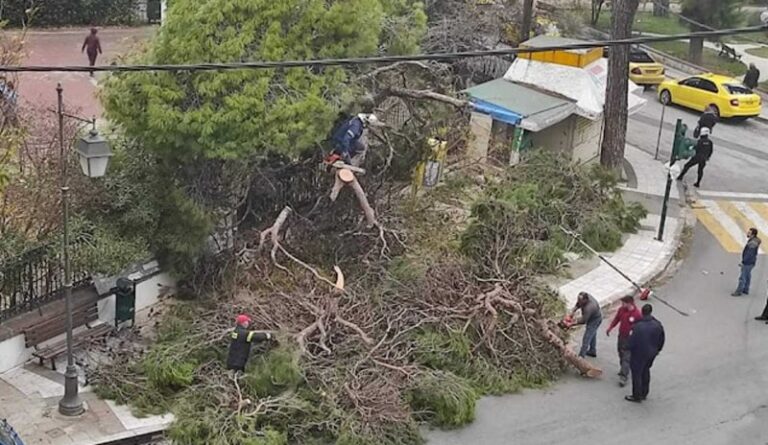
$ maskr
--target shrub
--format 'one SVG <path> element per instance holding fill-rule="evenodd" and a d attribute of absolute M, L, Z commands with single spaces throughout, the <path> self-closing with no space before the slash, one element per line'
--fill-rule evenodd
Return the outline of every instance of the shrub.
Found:
<path fill-rule="evenodd" d="M 473 421 L 475 416 L 475 406 L 479 395 L 466 380 L 448 372 L 436 371 L 434 372 L 426 373 L 416 381 L 410 392 L 410 404 L 418 418 L 433 425 L 445 428 L 458 427 L 465 425 Z"/>

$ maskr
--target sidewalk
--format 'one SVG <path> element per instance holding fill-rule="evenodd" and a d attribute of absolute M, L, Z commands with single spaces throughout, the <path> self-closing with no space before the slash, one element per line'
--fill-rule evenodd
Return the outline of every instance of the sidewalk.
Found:
<path fill-rule="evenodd" d="M 133 437 L 164 430 L 174 421 L 172 415 L 138 418 L 132 415 L 128 406 L 118 406 L 113 402 L 99 399 L 89 386 L 80 388 L 80 396 L 86 406 L 86 412 L 79 417 L 71 418 L 63 417 L 58 412 L 58 403 L 64 393 L 64 381 L 63 372 L 66 363 L 57 363 L 58 372 L 32 364 L 12 370 L 0 375 L 0 418 L 5 418 L 16 431 L 26 445 L 97 445 L 109 441 Z"/>
<path fill-rule="evenodd" d="M 660 216 L 651 214 L 641 222 L 641 230 L 627 237 L 623 246 L 615 252 L 603 255 L 628 276 L 641 285 L 648 283 L 664 271 L 673 258 L 678 246 L 684 223 L 681 219 L 667 217 L 663 242 L 655 240 Z M 586 291 L 593 295 L 602 306 L 612 303 L 624 296 L 636 294 L 636 290 L 627 280 L 602 261 L 598 267 L 559 287 L 558 291 L 564 298 L 568 307 L 573 307 L 579 292 Z M 662 162 L 653 160 L 651 156 L 634 147 L 628 146 L 625 157 L 632 167 L 637 177 L 637 187 L 625 189 L 657 197 L 663 196 L 666 173 Z M 672 189 L 672 198 L 679 198 L 679 193 L 676 183 Z"/>

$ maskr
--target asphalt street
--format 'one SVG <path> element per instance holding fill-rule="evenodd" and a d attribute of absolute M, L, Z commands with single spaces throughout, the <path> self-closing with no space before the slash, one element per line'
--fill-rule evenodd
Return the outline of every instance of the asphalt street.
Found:
<path fill-rule="evenodd" d="M 768 124 L 755 119 L 751 119 L 744 122 L 723 121 L 714 128 L 712 138 L 714 145 L 713 155 L 706 168 L 701 188 L 704 191 L 753 192 L 765 192 L 764 182 L 766 173 L 765 166 L 768 161 Z M 635 146 L 653 155 L 656 150 L 659 128 L 663 108 L 659 101 L 655 90 L 647 90 L 642 96 L 648 101 L 643 108 L 629 119 L 627 137 L 627 143 Z M 659 154 L 659 158 L 668 160 L 670 156 L 676 120 L 680 118 L 688 125 L 690 138 L 700 113 L 676 106 L 669 106 L 665 110 Z M 694 168 L 685 178 L 691 183 L 695 182 L 696 171 Z"/>
<path fill-rule="evenodd" d="M 753 274 L 753 289 L 748 297 L 731 297 L 738 274 L 739 255 L 728 254 L 701 225 L 697 225 L 689 257 L 671 280 L 658 289 L 658 293 L 692 315 L 684 318 L 661 304 L 654 304 L 654 314 L 666 327 L 667 345 L 654 364 L 649 399 L 640 405 L 623 400 L 630 390 L 618 387 L 615 336 L 605 337 L 606 320 L 600 328 L 597 362 L 606 371 L 600 380 L 588 380 L 571 373 L 551 388 L 509 396 L 484 398 L 479 402 L 476 421 L 466 428 L 454 431 L 432 431 L 427 434 L 429 445 L 483 444 L 488 445 L 616 444 L 629 445 L 667 444 L 674 445 L 768 445 L 768 325 L 754 320 L 766 303 L 766 276 L 768 259 L 760 257 Z"/>

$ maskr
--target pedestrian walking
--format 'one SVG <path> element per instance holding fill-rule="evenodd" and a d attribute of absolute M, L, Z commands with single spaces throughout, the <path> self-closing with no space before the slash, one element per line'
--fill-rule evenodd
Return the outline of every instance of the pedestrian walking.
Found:
<path fill-rule="evenodd" d="M 714 106 L 710 105 L 705 110 L 700 117 L 698 121 L 697 126 L 694 130 L 693 135 L 694 138 L 699 138 L 702 128 L 708 128 L 711 136 L 714 127 L 719 121 L 719 117 Z"/>
<path fill-rule="evenodd" d="M 632 379 L 632 395 L 625 396 L 625 400 L 639 403 L 647 398 L 651 379 L 650 370 L 658 354 L 662 351 L 665 341 L 665 335 L 663 326 L 652 314 L 653 307 L 649 304 L 642 306 L 642 318 L 634 324 L 628 343 L 630 354 L 630 364 Z"/>
<path fill-rule="evenodd" d="M 595 298 L 586 292 L 580 292 L 577 298 L 577 302 L 574 308 L 571 312 L 571 317 L 575 316 L 575 313 L 580 310 L 581 314 L 580 318 L 576 320 L 575 325 L 585 325 L 585 330 L 579 355 L 582 358 L 586 356 L 596 357 L 596 342 L 597 332 L 602 320 L 602 314 L 599 304 Z"/>
<path fill-rule="evenodd" d="M 227 369 L 236 372 L 244 372 L 250 355 L 251 347 L 253 342 L 261 342 L 273 339 L 271 332 L 252 331 L 248 330 L 252 320 L 249 316 L 242 314 L 236 317 L 236 327 L 230 334 L 230 342 L 227 360 Z"/>
<path fill-rule="evenodd" d="M 623 388 L 626 384 L 630 371 L 630 352 L 628 346 L 629 339 L 634 323 L 642 318 L 642 314 L 635 304 L 633 296 L 626 296 L 621 299 L 622 303 L 606 332 L 609 337 L 611 332 L 618 324 L 619 328 L 619 333 L 617 341 L 617 350 L 619 358 L 620 369 L 618 374 L 620 378 L 619 385 Z"/>
<path fill-rule="evenodd" d="M 751 282 L 751 273 L 756 263 L 756 261 L 761 242 L 756 228 L 749 228 L 747 235 L 747 242 L 742 252 L 742 257 L 740 265 L 741 270 L 736 290 L 730 295 L 735 296 L 740 296 L 744 294 L 748 295 Z"/>
<path fill-rule="evenodd" d="M 759 82 L 760 72 L 756 67 L 754 63 L 750 63 L 747 73 L 745 75 L 743 83 L 750 89 L 754 89 L 758 86 Z"/>
<path fill-rule="evenodd" d="M 709 137 L 710 133 L 710 129 L 706 128 L 701 128 L 700 137 L 695 148 L 695 154 L 684 166 L 677 180 L 683 180 L 684 177 L 688 170 L 694 166 L 698 166 L 698 173 L 697 180 L 694 186 L 698 188 L 700 186 L 706 164 L 709 160 L 713 152 L 713 144 Z"/>
<path fill-rule="evenodd" d="M 95 65 L 98 54 L 102 54 L 102 50 L 99 37 L 97 35 L 98 30 L 95 28 L 91 28 L 90 33 L 85 39 L 82 47 L 81 52 L 86 52 L 89 60 L 89 66 L 94 67 Z M 91 69 L 90 74 L 92 78 L 94 75 L 94 73 Z"/>

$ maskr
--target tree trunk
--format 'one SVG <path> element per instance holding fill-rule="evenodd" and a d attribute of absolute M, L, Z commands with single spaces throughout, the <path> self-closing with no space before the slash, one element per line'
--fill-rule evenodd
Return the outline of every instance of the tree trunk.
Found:
<path fill-rule="evenodd" d="M 693 63 L 699 65 L 702 63 L 703 45 L 703 38 L 691 38 L 689 45 L 689 60 Z"/>
<path fill-rule="evenodd" d="M 669 13 L 670 1 L 668 0 L 658 0 L 653 2 L 653 16 L 660 17 L 668 17 Z"/>
<path fill-rule="evenodd" d="M 627 122 L 629 59 L 629 46 L 612 46 L 610 57 L 608 61 L 608 76 L 607 80 L 605 104 L 603 116 L 605 120 L 600 160 L 602 165 L 618 173 L 623 163 L 626 137 Z M 639 0 L 615 0 L 612 5 L 611 32 L 612 39 L 623 39 L 631 37 L 631 30 L 635 15 L 639 5 Z"/>
<path fill-rule="evenodd" d="M 605 0 L 591 0 L 591 23 L 593 26 L 598 23 L 602 8 Z"/>
<path fill-rule="evenodd" d="M 519 38 L 520 42 L 524 42 L 530 38 L 530 33 L 532 21 L 533 10 L 533 6 L 534 0 L 524 0 L 523 7 L 523 13 L 520 34 Z"/>

